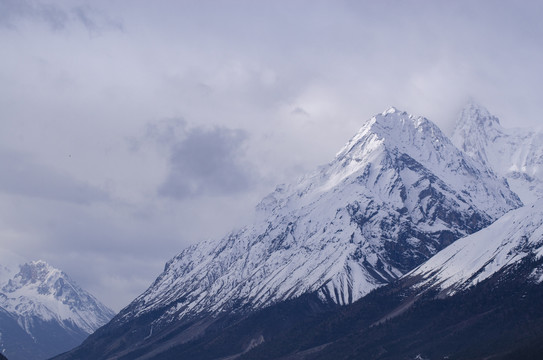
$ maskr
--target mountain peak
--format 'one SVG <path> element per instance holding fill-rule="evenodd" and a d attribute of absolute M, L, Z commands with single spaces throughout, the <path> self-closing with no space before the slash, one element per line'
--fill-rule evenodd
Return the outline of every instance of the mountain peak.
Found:
<path fill-rule="evenodd" d="M 399 112 L 397 108 L 393 106 L 390 107 L 381 114 L 385 116 L 388 114 L 392 114 L 398 112 Z"/>
<path fill-rule="evenodd" d="M 53 267 L 46 262 L 42 260 L 36 260 L 24 264 L 20 266 L 20 270 L 19 274 L 23 280 L 26 280 L 30 282 L 45 281 L 47 277 L 53 274 L 57 273 L 61 274 L 60 270 Z"/>
<path fill-rule="evenodd" d="M 418 162 L 426 162 L 429 156 L 434 158 L 431 162 L 443 160 L 444 152 L 442 146 L 449 147 L 450 141 L 434 123 L 423 117 L 417 117 L 392 107 L 387 110 L 374 116 L 362 126 L 358 133 L 336 154 L 336 160 L 367 158 L 369 153 L 379 149 L 387 148 L 388 150 L 411 154 Z"/>
<path fill-rule="evenodd" d="M 472 158 L 487 166 L 491 166 L 491 158 L 495 154 L 487 153 L 486 149 L 488 145 L 503 135 L 504 130 L 501 126 L 497 117 L 493 115 L 483 106 L 472 101 L 470 101 L 461 112 L 456 124 L 451 140 L 459 148 Z"/>
<path fill-rule="evenodd" d="M 67 278 L 67 276 L 61 271 L 48 264 L 48 263 L 42 260 L 38 260 L 25 263 L 19 266 L 19 270 L 12 279 L 10 279 L 8 283 L 4 288 L 5 291 L 12 292 L 18 289 L 35 284 L 47 284 L 56 282 L 59 278 Z"/>
<path fill-rule="evenodd" d="M 102 304 L 89 293 L 81 288 L 64 272 L 42 260 L 36 260 L 13 266 L 13 269 L 3 265 L 0 281 L 0 326 L 0 348 L 12 359 L 47 358 L 57 353 L 65 351 L 76 345 L 98 328 L 106 323 L 114 316 L 114 312 Z M 0 257 L 0 262 L 5 262 Z"/>
<path fill-rule="evenodd" d="M 457 127 L 464 127 L 469 126 L 471 127 L 475 125 L 479 127 L 484 127 L 486 128 L 490 126 L 500 125 L 499 119 L 495 116 L 490 113 L 487 108 L 476 102 L 471 100 L 463 109 L 459 118 L 457 122 Z"/>
<path fill-rule="evenodd" d="M 16 313 L 22 303 L 28 303 L 26 315 L 31 314 L 35 316 L 41 316 L 47 319 L 56 318 L 63 320 L 70 319 L 86 332 L 90 333 L 113 316 L 113 312 L 100 303 L 91 295 L 80 287 L 65 273 L 42 260 L 38 260 L 25 263 L 19 266 L 19 271 L 0 289 L 0 293 L 5 295 L 4 302 L 0 303 L 5 309 L 12 310 Z M 44 307 L 50 307 L 45 313 L 39 309 Z M 64 306 L 64 310 L 57 314 L 56 311 Z"/>
<path fill-rule="evenodd" d="M 432 122 L 426 118 L 421 116 L 415 116 L 404 111 L 402 111 L 394 107 L 390 107 L 390 108 L 375 116 L 362 127 L 361 131 L 366 128 L 372 129 L 369 131 L 386 138 L 390 138 L 393 134 L 400 135 L 400 133 L 407 131 L 429 131 L 441 134 L 441 130 Z M 402 140 L 400 139 L 392 139 L 395 140 Z"/>

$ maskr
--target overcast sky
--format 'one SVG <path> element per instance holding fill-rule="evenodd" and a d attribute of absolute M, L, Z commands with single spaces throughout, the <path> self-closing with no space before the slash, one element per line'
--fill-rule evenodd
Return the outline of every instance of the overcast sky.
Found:
<path fill-rule="evenodd" d="M 427 117 L 449 132 L 463 104 L 472 97 L 498 116 L 504 126 L 539 126 L 543 91 L 543 1 L 320 1 L 316 0 L 260 1 L 57 1 L 0 0 L 0 246 L 29 260 L 43 259 L 62 269 L 111 308 L 118 310 L 147 288 L 163 268 L 165 262 L 187 246 L 207 238 L 216 238 L 251 220 L 252 208 L 279 183 L 287 182 L 329 160 L 369 117 L 391 106 Z"/>

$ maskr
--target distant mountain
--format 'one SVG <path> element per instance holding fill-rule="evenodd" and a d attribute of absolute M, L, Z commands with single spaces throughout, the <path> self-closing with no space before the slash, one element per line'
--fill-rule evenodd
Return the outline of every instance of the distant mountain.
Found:
<path fill-rule="evenodd" d="M 517 128 L 507 129 L 501 126 L 498 118 L 493 115 L 484 107 L 475 103 L 470 103 L 463 110 L 458 120 L 451 141 L 468 155 L 501 176 L 506 177 L 512 190 L 519 195 L 523 203 L 529 203 L 543 197 L 543 133 L 528 129 Z"/>
<path fill-rule="evenodd" d="M 79 287 L 68 275 L 43 261 L 34 261 L 20 265 L 18 271 L 2 265 L 0 280 L 0 350 L 11 360 L 20 360 L 44 359 L 68 350 L 80 344 L 87 336 L 106 323 L 114 316 L 114 312 L 106 307 L 87 292 Z"/>
<path fill-rule="evenodd" d="M 458 150 L 435 124 L 422 117 L 415 117 L 392 108 L 371 118 L 337 155 L 333 161 L 289 186 L 280 186 L 259 204 L 257 222 L 220 240 L 200 243 L 183 251 L 167 263 L 164 271 L 145 293 L 138 297 L 106 326 L 95 333 L 80 347 L 57 359 L 134 358 L 162 358 L 170 348 L 193 341 L 213 329 L 275 304 L 307 294 L 314 293 L 322 304 L 350 304 L 377 288 L 394 281 L 456 240 L 484 228 L 509 211 L 523 204 L 509 188 L 505 180 L 495 175 L 492 170 Z"/>

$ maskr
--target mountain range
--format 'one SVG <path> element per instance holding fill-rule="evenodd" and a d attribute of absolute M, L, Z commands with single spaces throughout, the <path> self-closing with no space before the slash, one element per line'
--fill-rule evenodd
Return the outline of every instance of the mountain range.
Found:
<path fill-rule="evenodd" d="M 460 116 L 451 141 L 432 121 L 391 108 L 369 119 L 328 165 L 322 166 L 291 185 L 280 185 L 257 206 L 257 221 L 220 239 L 203 242 L 188 248 L 169 261 L 155 283 L 79 347 L 55 359 L 223 359 L 246 358 L 265 359 L 361 358 L 366 348 L 369 352 L 363 358 L 437 358 L 471 356 L 476 353 L 459 345 L 464 341 L 469 345 L 472 326 L 453 324 L 453 336 L 431 320 L 446 316 L 482 327 L 500 328 L 484 314 L 492 311 L 503 316 L 502 326 L 516 324 L 509 307 L 517 295 L 538 299 L 543 273 L 541 262 L 543 204 L 536 199 L 542 194 L 539 167 L 543 145 L 537 131 L 502 129 L 498 119 L 477 104 L 469 104 Z M 481 354 L 531 352 L 542 337 L 527 336 L 524 350 L 515 348 L 519 343 L 508 327 L 499 336 L 484 341 L 501 340 L 502 347 L 483 345 Z M 449 309 L 441 314 L 433 311 L 444 303 L 477 304 L 493 291 L 501 294 L 505 302 L 489 301 L 462 313 Z M 422 327 L 420 339 L 413 340 L 407 331 L 418 322 Z M 442 343 L 431 337 L 438 331 L 451 343 Z M 528 305 L 520 311 L 534 311 L 533 319 L 541 315 Z M 543 327 L 524 326 L 537 334 Z M 393 326 L 389 333 L 383 333 L 385 326 Z"/>
<path fill-rule="evenodd" d="M 423 118 L 414 118 L 393 108 L 370 120 L 338 154 L 334 161 L 290 186 L 281 186 L 258 205 L 260 221 L 230 234 L 223 239 L 202 243 L 187 249 L 168 262 L 164 272 L 151 287 L 118 316 L 117 320 L 136 317 L 159 308 L 164 310 L 164 318 L 155 320 L 154 326 L 158 327 L 174 319 L 246 308 L 253 310 L 309 292 L 318 292 L 321 297 L 339 304 L 348 304 L 360 298 L 375 288 L 397 278 L 458 238 L 483 228 L 508 211 L 521 205 L 519 198 L 511 192 L 504 181 L 489 171 L 480 171 L 476 163 L 457 150 L 433 123 Z"/>

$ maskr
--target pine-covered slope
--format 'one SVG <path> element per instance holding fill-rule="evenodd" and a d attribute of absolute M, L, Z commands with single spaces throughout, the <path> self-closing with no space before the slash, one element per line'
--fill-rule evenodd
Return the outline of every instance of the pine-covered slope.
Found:
<path fill-rule="evenodd" d="M 42 359 L 66 351 L 82 342 L 87 336 L 106 323 L 114 316 L 113 312 L 80 287 L 63 272 L 42 261 L 34 261 L 20 265 L 19 272 L 3 266 L 0 287 L 0 348 L 11 360 L 24 359 Z"/>
<path fill-rule="evenodd" d="M 517 196 L 509 190 L 507 183 L 457 149 L 435 124 L 424 118 L 417 118 L 392 108 L 369 120 L 336 156 L 332 162 L 290 186 L 280 186 L 259 204 L 257 222 L 218 241 L 204 242 L 186 249 L 167 263 L 164 271 L 144 294 L 137 298 L 105 327 L 95 334 L 77 351 L 61 358 L 75 358 L 100 348 L 109 351 L 105 358 L 121 350 L 126 354 L 159 338 L 164 329 L 210 315 L 215 316 L 253 311 L 302 294 L 316 292 L 321 299 L 339 304 L 349 304 L 376 288 L 398 278 L 458 238 L 482 229 L 507 212 L 522 205 Z"/>
<path fill-rule="evenodd" d="M 543 196 L 543 133 L 528 129 L 517 128 L 507 129 L 502 127 L 498 118 L 489 113 L 487 109 L 480 105 L 471 102 L 462 111 L 451 139 L 453 143 L 471 157 L 489 168 L 494 172 L 507 179 L 512 190 L 519 195 L 523 203 L 529 203 Z"/>

